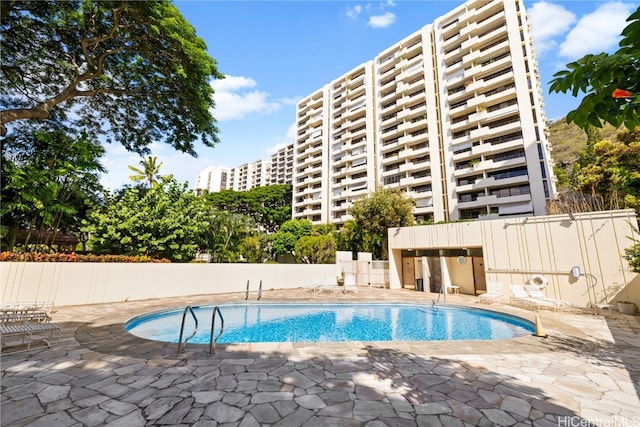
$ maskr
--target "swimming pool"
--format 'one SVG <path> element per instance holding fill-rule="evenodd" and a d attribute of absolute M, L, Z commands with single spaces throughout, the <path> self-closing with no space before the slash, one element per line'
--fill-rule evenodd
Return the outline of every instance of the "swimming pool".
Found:
<path fill-rule="evenodd" d="M 453 306 L 434 307 L 416 304 L 280 304 L 264 303 L 260 304 L 238 304 L 218 306 L 224 318 L 224 331 L 217 343 L 300 342 L 392 341 L 463 340 L 494 340 L 529 335 L 535 330 L 533 323 L 523 318 L 481 309 Z M 177 344 L 184 308 L 141 315 L 129 320 L 125 327 L 127 331 L 141 338 Z M 192 343 L 209 343 L 213 306 L 193 307 L 199 323 L 198 334 L 188 342 Z M 185 324 L 185 335 L 190 334 L 194 327 L 194 320 L 188 315 Z M 221 323 L 216 319 L 216 333 Z"/>

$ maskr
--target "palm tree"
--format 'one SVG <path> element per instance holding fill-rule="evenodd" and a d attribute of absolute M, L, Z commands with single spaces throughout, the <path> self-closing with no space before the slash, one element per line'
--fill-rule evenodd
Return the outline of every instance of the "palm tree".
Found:
<path fill-rule="evenodd" d="M 149 187 L 156 185 L 160 176 L 159 171 L 163 163 L 162 162 L 158 163 L 157 161 L 157 157 L 153 157 L 143 158 L 139 163 L 143 168 L 138 168 L 134 166 L 128 166 L 130 170 L 137 174 L 129 176 L 132 181 L 137 182 L 147 180 Z"/>

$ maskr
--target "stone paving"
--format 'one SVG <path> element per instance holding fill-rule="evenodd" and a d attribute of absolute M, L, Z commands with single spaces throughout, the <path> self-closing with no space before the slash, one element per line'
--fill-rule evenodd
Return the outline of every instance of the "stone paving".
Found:
<path fill-rule="evenodd" d="M 218 345 L 215 355 L 208 357 L 208 346 L 188 344 L 186 352 L 176 357 L 176 345 L 153 342 L 137 338 L 124 331 L 124 323 L 133 316 L 158 309 L 244 300 L 244 294 L 228 294 L 57 308 L 53 320 L 63 328 L 62 338 L 49 348 L 4 348 L 1 363 L 1 426 L 286 426 L 640 426 L 640 317 L 615 313 L 595 316 L 586 312 L 535 312 L 501 304 L 481 305 L 489 309 L 516 314 L 534 321 L 536 314 L 549 338 L 530 336 L 498 341 L 376 342 Z M 263 301 L 313 300 L 318 301 L 410 301 L 431 304 L 434 295 L 404 290 L 365 289 L 355 294 L 326 294 L 317 296 L 305 289 L 264 291 Z M 447 303 L 478 306 L 476 298 L 464 295 L 450 295 Z"/>

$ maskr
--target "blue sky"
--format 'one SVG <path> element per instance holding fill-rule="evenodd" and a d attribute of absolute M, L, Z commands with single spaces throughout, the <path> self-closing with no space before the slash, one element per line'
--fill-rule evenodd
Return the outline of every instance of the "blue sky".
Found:
<path fill-rule="evenodd" d="M 193 1 L 175 1 L 176 5 L 206 43 L 210 54 L 218 62 L 218 70 L 228 77 L 214 83 L 216 107 L 213 114 L 218 120 L 221 143 L 214 148 L 197 145 L 198 159 L 178 153 L 165 144 L 155 143 L 151 146 L 152 154 L 162 162 L 161 174 L 172 174 L 181 182 L 187 181 L 193 186 L 197 173 L 208 166 L 236 166 L 268 157 L 273 150 L 294 141 L 295 102 L 356 66 L 375 57 L 378 53 L 463 3 L 459 1 L 425 0 L 421 1 L 389 0 L 376 2 L 340 1 Z M 568 63 L 589 53 L 615 52 L 626 19 L 638 6 L 639 2 L 575 1 L 524 1 L 532 20 L 547 116 L 558 120 L 578 104 L 580 100 L 567 95 L 548 94 L 548 83 L 554 74 Z M 100 181 L 113 191 L 130 182 L 128 165 L 139 165 L 140 157 L 114 144 L 108 146 L 103 163 L 109 172 Z"/>

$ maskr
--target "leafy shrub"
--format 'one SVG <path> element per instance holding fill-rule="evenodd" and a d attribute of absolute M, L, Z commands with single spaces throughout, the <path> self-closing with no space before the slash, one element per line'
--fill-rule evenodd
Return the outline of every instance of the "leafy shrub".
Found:
<path fill-rule="evenodd" d="M 115 255 L 83 255 L 72 253 L 51 253 L 29 252 L 0 252 L 0 262 L 7 262 L 11 261 L 18 262 L 84 262 L 107 263 L 169 263 L 170 261 L 166 259 L 156 259 L 143 255 L 137 256 Z"/>

